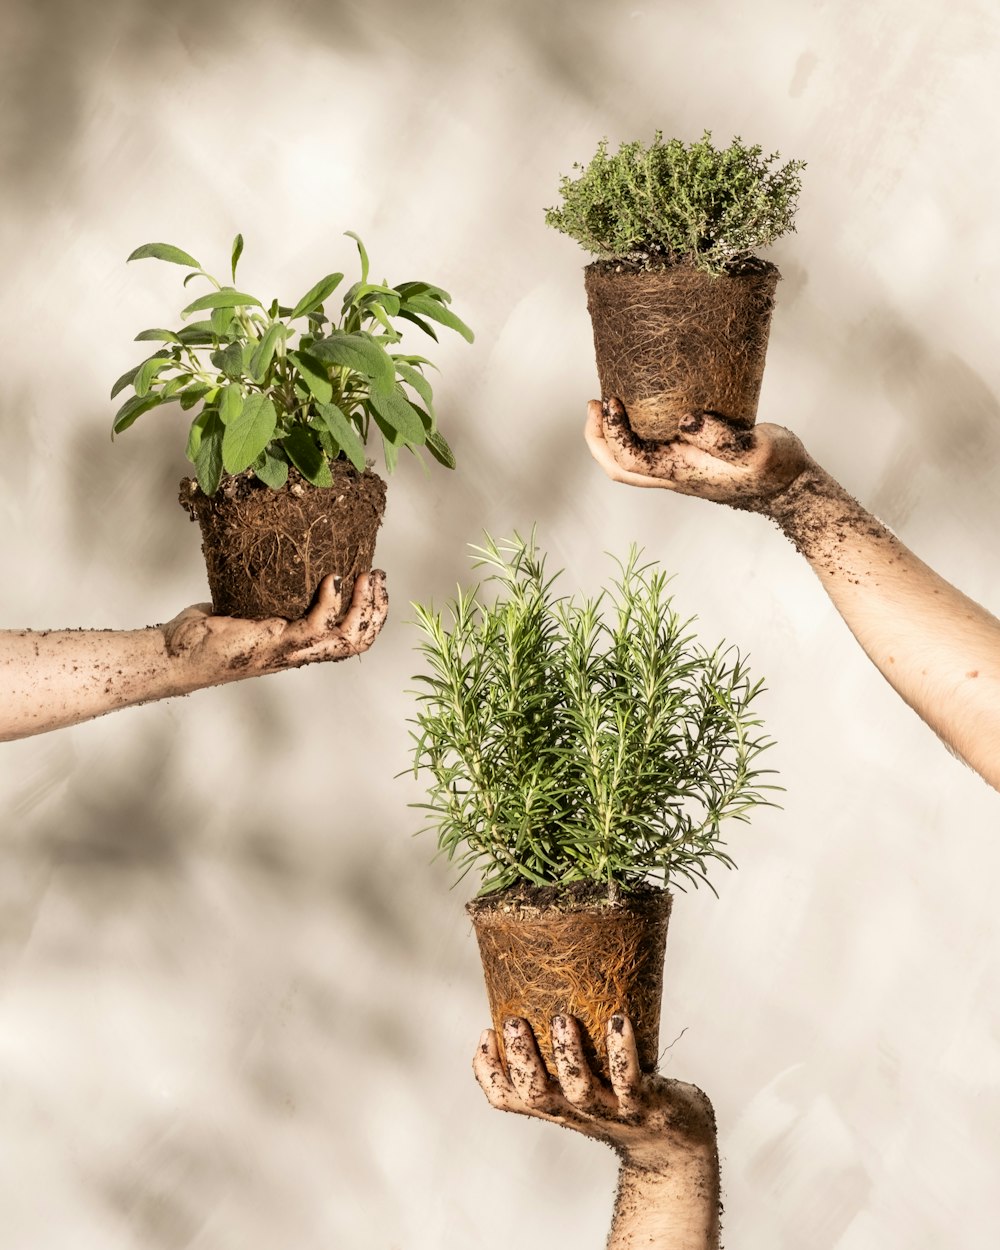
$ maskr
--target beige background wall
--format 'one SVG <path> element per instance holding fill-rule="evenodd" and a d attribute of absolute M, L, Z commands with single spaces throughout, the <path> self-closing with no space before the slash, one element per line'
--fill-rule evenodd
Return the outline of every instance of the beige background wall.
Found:
<path fill-rule="evenodd" d="M 140 710 L 1 749 L 0 772 L 0 1244 L 6 1250 L 329 1250 L 603 1246 L 616 1170 L 611 1154 L 569 1135 L 490 1112 L 467 1068 L 486 1010 L 463 900 L 407 806 L 420 792 L 406 777 L 411 598 L 442 596 L 467 572 L 464 542 L 538 522 L 540 536 L 574 584 L 594 588 L 607 567 L 600 553 L 639 540 L 675 574 L 679 606 L 749 650 L 770 688 L 765 708 L 787 790 L 784 806 L 731 835 L 740 871 L 675 907 L 664 1014 L 665 1072 L 702 1083 L 717 1103 L 725 1170 L 727 1244 L 741 1250 L 932 1250 L 996 1245 L 1000 1094 L 1000 823 L 997 796 L 955 762 L 867 665 L 806 566 L 765 522 L 693 501 L 611 487 L 591 463 L 578 432 L 595 379 L 577 248 L 542 225 L 559 177 L 601 137 L 733 135 L 809 160 L 798 231 L 773 251 L 783 271 L 762 405 L 946 576 L 992 608 L 1000 606 L 996 293 L 1000 269 L 996 103 L 1000 32 L 992 0 L 555 3 L 50 3 L 4 0 L 0 14 L 3 623 L 130 627 L 164 619 L 205 594 L 197 539 L 173 499 L 184 465 L 179 417 L 154 413 L 112 447 L 107 387 L 136 358 L 131 336 L 177 309 L 179 269 L 122 263 L 137 243 L 162 237 L 223 268 L 233 233 L 245 233 L 244 282 L 289 299 L 327 270 L 354 264 L 347 228 L 363 233 L 380 276 L 437 280 L 479 334 L 473 349 L 450 337 L 438 348 L 440 417 L 461 461 L 457 475 L 404 462 L 393 483 L 378 559 L 389 570 L 393 619 L 365 661 L 291 674 Z"/>

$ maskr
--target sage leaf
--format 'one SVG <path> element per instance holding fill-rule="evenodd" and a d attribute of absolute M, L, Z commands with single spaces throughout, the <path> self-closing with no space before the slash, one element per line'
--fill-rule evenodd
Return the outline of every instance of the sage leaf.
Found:
<path fill-rule="evenodd" d="M 355 371 L 375 381 L 379 380 L 392 385 L 395 375 L 393 362 L 384 349 L 368 336 L 357 334 L 335 333 L 329 337 L 315 341 L 310 348 L 311 354 L 321 360 L 328 361 Z"/>
<path fill-rule="evenodd" d="M 222 452 L 223 428 L 218 413 L 212 410 L 205 417 L 200 443 L 196 455 L 195 462 L 196 476 L 200 487 L 206 495 L 212 495 L 218 490 L 223 470 L 223 456 Z"/>
<path fill-rule="evenodd" d="M 269 450 L 265 451 L 254 466 L 254 472 L 259 479 L 272 489 L 277 490 L 284 486 L 288 478 L 289 466 L 287 461 L 275 455 Z"/>
<path fill-rule="evenodd" d="M 369 270 L 369 260 L 367 252 L 359 235 L 352 231 L 346 231 L 345 235 L 354 239 L 357 245 L 359 253 L 361 265 L 361 284 L 367 283 Z"/>
<path fill-rule="evenodd" d="M 279 322 L 272 322 L 252 355 L 249 366 L 250 375 L 258 382 L 262 382 L 272 361 L 278 343 L 285 331 L 285 327 Z"/>
<path fill-rule="evenodd" d="M 413 294 L 406 297 L 405 307 L 408 311 L 437 322 L 457 331 L 471 344 L 474 340 L 474 333 L 461 319 L 437 299 L 428 294 Z"/>
<path fill-rule="evenodd" d="M 182 391 L 179 397 L 180 403 L 182 410 L 189 410 L 192 408 L 210 392 L 213 388 L 206 384 L 199 383 L 194 385 L 187 387 Z"/>
<path fill-rule="evenodd" d="M 235 380 L 242 376 L 243 368 L 243 348 L 241 343 L 234 342 L 221 349 L 211 353 L 210 358 L 213 365 L 228 378 Z"/>
<path fill-rule="evenodd" d="M 200 297 L 183 309 L 181 315 L 186 317 L 193 312 L 211 309 L 226 308 L 233 308 L 251 306 L 262 307 L 261 303 L 257 298 L 230 288 L 223 288 Z"/>
<path fill-rule="evenodd" d="M 256 460 L 272 438 L 277 424 L 277 414 L 273 401 L 258 391 L 247 397 L 238 415 L 226 425 L 222 443 L 223 466 L 228 473 L 235 474 L 242 472 Z"/>
<path fill-rule="evenodd" d="M 194 268 L 200 270 L 200 263 L 187 253 L 172 245 L 163 243 L 148 243 L 137 248 L 127 257 L 127 262 L 143 258 L 153 258 Z"/>
<path fill-rule="evenodd" d="M 282 446 L 291 461 L 307 481 L 316 486 L 325 487 L 331 486 L 333 479 L 325 456 L 312 435 L 303 426 L 297 426 L 283 441 Z"/>
<path fill-rule="evenodd" d="M 138 342 L 147 341 L 161 341 L 166 342 L 181 343 L 182 341 L 178 334 L 171 330 L 154 328 L 143 331 L 135 337 L 134 341 Z"/>
<path fill-rule="evenodd" d="M 310 290 L 294 307 L 288 315 L 291 320 L 302 316 L 320 307 L 329 296 L 337 287 L 343 279 L 343 273 L 334 273 L 327 275 L 313 286 Z"/>
<path fill-rule="evenodd" d="M 244 397 L 239 387 L 235 385 L 227 385 L 222 388 L 219 395 L 218 408 L 220 420 L 224 426 L 229 427 L 240 415 L 244 406 Z"/>
<path fill-rule="evenodd" d="M 116 381 L 111 389 L 109 398 L 113 399 L 126 387 L 131 384 L 141 368 L 141 363 L 122 374 Z"/>
<path fill-rule="evenodd" d="M 235 237 L 233 242 L 231 256 L 231 271 L 233 280 L 235 281 L 237 265 L 243 251 L 244 245 L 243 235 L 239 232 Z"/>
<path fill-rule="evenodd" d="M 417 369 L 407 364 L 397 360 L 396 365 L 396 373 L 414 389 L 427 406 L 429 410 L 433 411 L 433 394 L 431 385 L 424 375 Z"/>
<path fill-rule="evenodd" d="M 112 426 L 112 437 L 129 428 L 141 415 L 162 403 L 162 398 L 156 394 L 141 397 L 133 396 L 125 402 L 114 416 Z"/>
<path fill-rule="evenodd" d="M 437 343 L 438 337 L 432 326 L 426 321 L 411 311 L 405 306 L 401 306 L 400 311 L 398 315 L 402 318 L 411 322 L 416 325 Z"/>
<path fill-rule="evenodd" d="M 143 396 L 148 394 L 153 380 L 161 369 L 173 363 L 168 359 L 154 357 L 146 360 L 140 367 L 133 382 L 136 395 Z"/>
<path fill-rule="evenodd" d="M 304 351 L 288 352 L 288 358 L 298 370 L 310 394 L 320 403 L 329 403 L 333 394 L 333 386 L 327 374 L 325 366 L 317 359 Z"/>
<path fill-rule="evenodd" d="M 422 421 L 411 405 L 400 387 L 395 383 L 388 387 L 373 384 L 370 394 L 370 402 L 375 414 L 391 427 L 399 432 L 405 442 L 412 445 L 424 444 L 426 437 L 426 432 Z"/>
<path fill-rule="evenodd" d="M 317 413 L 346 457 L 359 472 L 364 472 L 366 465 L 365 449 L 355 426 L 336 405 L 325 403 L 317 403 Z"/>
<path fill-rule="evenodd" d="M 456 463 L 454 454 L 450 446 L 438 430 L 433 430 L 427 434 L 426 445 L 432 456 L 444 466 L 450 469 L 455 469 Z"/>

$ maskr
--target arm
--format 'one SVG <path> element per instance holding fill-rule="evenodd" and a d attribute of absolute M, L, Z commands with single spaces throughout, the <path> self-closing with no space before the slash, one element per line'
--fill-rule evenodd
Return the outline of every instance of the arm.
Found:
<path fill-rule="evenodd" d="M 208 604 L 188 608 L 167 624 L 134 631 L 0 631 L 0 741 L 7 741 L 78 723 L 127 706 L 190 693 L 195 690 L 325 660 L 338 660 L 367 651 L 382 627 L 388 611 L 384 572 L 375 571 L 357 580 L 351 608 L 338 625 L 341 601 L 332 576 L 323 580 L 315 604 L 305 618 L 290 622 L 281 619 L 250 621 L 212 615 Z"/>
<path fill-rule="evenodd" d="M 607 1144 L 620 1156 L 619 1182 L 607 1250 L 635 1250 L 642 1246 L 663 1250 L 719 1250 L 719 1172 L 714 1116 L 708 1098 L 695 1086 L 640 1072 L 631 1023 L 623 1016 L 612 1017 L 607 1031 L 611 1087 L 590 1071 L 575 1018 L 563 1016 L 552 1021 L 558 1081 L 549 1078 L 529 1027 L 524 1020 L 508 1020 L 503 1033 L 509 1073 L 504 1071 L 494 1031 L 484 1032 L 472 1066 L 478 1080 L 492 1106 L 566 1127 Z"/>
<path fill-rule="evenodd" d="M 891 685 L 954 752 L 1000 790 L 1000 621 L 930 569 L 807 455 L 797 437 L 779 426 L 761 424 L 752 431 L 735 431 L 721 419 L 698 415 L 687 418 L 680 441 L 650 445 L 632 435 L 622 406 L 611 400 L 606 414 L 596 401 L 590 405 L 586 436 L 593 455 L 613 480 L 643 487 L 662 487 L 757 512 L 773 520 L 809 562 L 854 636 Z"/>

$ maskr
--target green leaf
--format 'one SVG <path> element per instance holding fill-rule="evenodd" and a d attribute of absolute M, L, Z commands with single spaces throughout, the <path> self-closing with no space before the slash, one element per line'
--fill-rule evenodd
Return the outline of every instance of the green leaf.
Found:
<path fill-rule="evenodd" d="M 297 426 L 283 441 L 282 446 L 291 461 L 307 481 L 316 486 L 331 486 L 333 479 L 324 454 L 313 436 L 303 426 Z"/>
<path fill-rule="evenodd" d="M 304 315 L 320 307 L 329 296 L 337 287 L 345 276 L 341 273 L 333 273 L 326 276 L 314 285 L 306 295 L 294 306 L 289 315 L 290 320 Z"/>
<path fill-rule="evenodd" d="M 223 288 L 200 297 L 182 310 L 182 316 L 187 317 L 190 313 L 209 309 L 232 308 L 251 306 L 262 307 L 261 302 L 253 296 L 237 291 L 232 288 Z"/>
<path fill-rule="evenodd" d="M 385 430 L 382 431 L 383 452 L 387 470 L 390 473 L 394 472 L 398 462 L 398 450 L 399 444 L 390 436 L 386 434 Z"/>
<path fill-rule="evenodd" d="M 172 245 L 163 243 L 148 243 L 137 248 L 127 257 L 127 262 L 143 258 L 153 258 L 199 269 L 201 264 L 187 253 Z"/>
<path fill-rule="evenodd" d="M 408 281 L 400 284 L 394 288 L 401 297 L 406 298 L 414 294 L 425 294 L 430 295 L 444 303 L 451 303 L 452 299 L 451 295 L 441 288 L 425 282 L 415 281 Z"/>
<path fill-rule="evenodd" d="M 429 410 L 433 411 L 433 396 L 431 384 L 420 371 L 400 361 L 396 361 L 396 373 L 412 387 L 423 400 Z"/>
<path fill-rule="evenodd" d="M 205 419 L 202 434 L 195 460 L 196 475 L 200 487 L 206 495 L 212 495 L 218 490 L 223 470 L 223 462 L 222 445 L 224 434 L 222 423 L 217 412 L 210 410 Z"/>
<path fill-rule="evenodd" d="M 237 341 L 229 344 L 224 348 L 211 353 L 210 358 L 212 364 L 229 379 L 237 380 L 243 375 L 243 345 Z"/>
<path fill-rule="evenodd" d="M 335 333 L 329 337 L 315 341 L 310 348 L 311 354 L 321 360 L 331 362 L 361 374 L 375 381 L 380 380 L 390 385 L 394 380 L 395 372 L 392 360 L 381 346 L 368 335 Z"/>
<path fill-rule="evenodd" d="M 347 458 L 359 472 L 364 472 L 366 465 L 365 448 L 354 425 L 336 405 L 325 403 L 317 403 L 317 413 Z"/>
<path fill-rule="evenodd" d="M 141 362 L 140 364 L 122 374 L 116 381 L 111 389 L 109 398 L 113 399 L 124 389 L 131 384 L 142 366 Z"/>
<path fill-rule="evenodd" d="M 405 304 L 406 310 L 437 322 L 457 331 L 471 344 L 474 340 L 473 331 L 455 314 L 437 299 L 428 294 L 413 294 L 406 297 Z"/>
<path fill-rule="evenodd" d="M 235 310 L 231 308 L 220 308 L 212 310 L 210 322 L 213 334 L 219 339 L 230 341 L 233 337 L 231 331 L 235 315 Z"/>
<path fill-rule="evenodd" d="M 388 387 L 373 385 L 370 392 L 370 402 L 376 416 L 380 418 L 392 428 L 398 431 L 407 444 L 420 445 L 426 441 L 426 432 L 419 416 L 406 398 L 400 386 L 395 383 Z"/>
<path fill-rule="evenodd" d="M 178 334 L 173 331 L 166 329 L 149 329 L 141 332 L 135 337 L 134 341 L 138 342 L 147 341 L 161 341 L 166 342 L 181 343 L 182 341 Z"/>
<path fill-rule="evenodd" d="M 269 326 L 262 339 L 254 352 L 249 365 L 250 375 L 258 382 L 262 382 L 272 361 L 278 342 L 285 335 L 286 327 L 279 322 L 272 322 Z"/>
<path fill-rule="evenodd" d="M 454 454 L 450 446 L 438 430 L 433 430 L 427 434 L 426 445 L 432 456 L 440 463 L 451 470 L 457 466 Z"/>
<path fill-rule="evenodd" d="M 220 419 L 226 428 L 239 418 L 244 406 L 244 397 L 239 387 L 234 385 L 228 385 L 221 388 L 218 405 Z"/>
<path fill-rule="evenodd" d="M 153 394 L 141 397 L 133 396 L 125 402 L 115 415 L 113 419 L 112 430 L 112 437 L 128 429 L 141 415 L 164 402 L 160 395 Z"/>
<path fill-rule="evenodd" d="M 243 251 L 244 245 L 243 235 L 239 232 L 235 237 L 233 242 L 231 256 L 231 271 L 233 280 L 235 281 L 237 265 Z"/>
<path fill-rule="evenodd" d="M 268 448 L 260 457 L 254 467 L 254 472 L 259 479 L 272 489 L 277 490 L 284 486 L 288 478 L 289 466 L 286 460 L 273 454 Z"/>
<path fill-rule="evenodd" d="M 188 460 L 195 464 L 204 431 L 206 425 L 212 417 L 217 415 L 213 408 L 204 408 L 194 419 L 189 430 L 185 454 Z"/>
<path fill-rule="evenodd" d="M 211 321 L 198 321 L 180 329 L 178 333 L 178 337 L 182 344 L 189 346 L 205 346 L 214 344 L 219 336 L 215 332 L 214 327 Z"/>
<path fill-rule="evenodd" d="M 148 359 L 140 366 L 133 383 L 136 395 L 143 396 L 148 394 L 153 380 L 160 370 L 174 363 L 172 360 L 159 357 L 153 357 Z"/>
<path fill-rule="evenodd" d="M 189 410 L 194 407 L 197 403 L 208 395 L 214 388 L 205 384 L 199 383 L 192 386 L 186 387 L 179 397 L 180 403 L 182 410 Z"/>
<path fill-rule="evenodd" d="M 329 403 L 333 394 L 333 388 L 324 365 L 306 352 L 301 350 L 288 352 L 287 356 L 301 376 L 309 392 L 318 402 Z"/>
<path fill-rule="evenodd" d="M 241 472 L 255 461 L 270 441 L 276 428 L 277 414 L 272 400 L 260 393 L 254 393 L 247 397 L 238 416 L 226 425 L 222 445 L 223 464 L 227 472 L 234 474 Z"/>
<path fill-rule="evenodd" d="M 352 231 L 346 231 L 345 235 L 354 239 L 358 247 L 361 264 L 361 282 L 366 283 L 368 279 L 369 267 L 369 259 L 365 248 L 359 235 Z"/>
<path fill-rule="evenodd" d="M 398 316 L 415 324 L 426 334 L 436 342 L 439 340 L 433 327 L 422 318 L 407 309 L 405 306 L 401 306 Z"/>

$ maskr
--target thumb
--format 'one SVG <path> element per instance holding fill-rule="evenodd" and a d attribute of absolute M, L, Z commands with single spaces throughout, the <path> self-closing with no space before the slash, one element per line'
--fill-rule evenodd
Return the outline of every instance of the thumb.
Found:
<path fill-rule="evenodd" d="M 680 439 L 717 458 L 725 460 L 734 459 L 752 449 L 754 442 L 754 430 L 716 413 L 697 412 L 686 415 L 679 423 Z"/>

